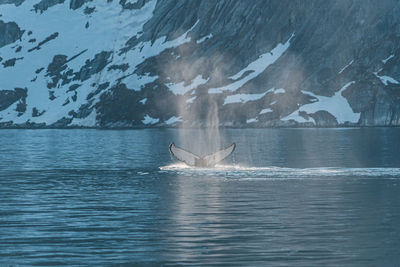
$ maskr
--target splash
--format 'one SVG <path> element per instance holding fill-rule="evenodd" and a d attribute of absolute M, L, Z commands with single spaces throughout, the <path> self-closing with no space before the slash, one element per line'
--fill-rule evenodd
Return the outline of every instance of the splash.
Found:
<path fill-rule="evenodd" d="M 234 164 L 230 165 L 217 165 L 213 168 L 204 168 L 192 167 L 182 163 L 178 163 L 160 167 L 159 170 L 178 174 L 182 176 L 198 176 L 221 177 L 230 179 L 249 180 L 255 180 L 266 179 L 270 180 L 283 179 L 316 179 L 339 178 L 345 178 L 349 179 L 354 178 L 369 178 L 392 179 L 400 179 L 400 168 L 337 168 L 333 167 L 319 168 L 302 168 L 268 167 L 253 167 Z"/>

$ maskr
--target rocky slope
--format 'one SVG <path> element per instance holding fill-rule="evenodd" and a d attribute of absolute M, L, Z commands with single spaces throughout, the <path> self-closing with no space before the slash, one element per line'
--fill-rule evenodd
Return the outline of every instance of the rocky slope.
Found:
<path fill-rule="evenodd" d="M 112 0 L 0 0 L 0 127 L 101 127 L 198 126 L 266 127 L 287 126 L 400 126 L 400 3 L 395 0 L 374 1 L 358 0 L 316 1 L 294 0 L 224 1 L 204 0 L 200 1 Z"/>

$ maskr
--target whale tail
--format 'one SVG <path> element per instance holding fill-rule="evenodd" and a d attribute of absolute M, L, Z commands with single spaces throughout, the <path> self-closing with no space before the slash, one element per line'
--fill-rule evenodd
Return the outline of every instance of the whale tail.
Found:
<path fill-rule="evenodd" d="M 213 167 L 219 162 L 226 158 L 235 151 L 236 144 L 234 143 L 228 147 L 227 147 L 212 154 L 201 157 L 194 154 L 176 146 L 172 142 L 169 147 L 170 153 L 177 159 L 185 163 L 190 166 L 203 167 Z"/>

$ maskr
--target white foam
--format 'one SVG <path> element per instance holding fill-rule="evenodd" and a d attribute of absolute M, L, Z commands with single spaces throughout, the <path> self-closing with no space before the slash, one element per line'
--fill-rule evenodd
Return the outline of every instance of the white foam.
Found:
<path fill-rule="evenodd" d="M 359 178 L 400 179 L 400 168 L 341 168 L 337 167 L 305 168 L 287 168 L 270 166 L 272 167 L 255 167 L 236 165 L 217 165 L 213 168 L 206 168 L 192 167 L 182 163 L 175 163 L 166 166 L 160 167 L 160 171 L 174 172 L 183 176 L 190 176 L 197 175 L 202 176 L 206 175 L 209 176 L 240 180 L 255 180 L 266 179 L 270 180 L 281 179 L 317 179 L 340 178 L 350 179 L 351 178 Z"/>

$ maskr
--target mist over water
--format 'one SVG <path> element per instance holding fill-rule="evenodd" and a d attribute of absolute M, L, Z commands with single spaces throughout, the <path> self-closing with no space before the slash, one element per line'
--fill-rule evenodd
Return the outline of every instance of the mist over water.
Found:
<path fill-rule="evenodd" d="M 231 144 L 226 144 L 223 130 L 220 126 L 218 111 L 218 107 L 215 99 L 208 95 L 207 107 L 206 111 L 201 111 L 194 108 L 189 109 L 186 107 L 180 109 L 180 116 L 185 119 L 188 118 L 196 118 L 203 117 L 202 122 L 203 123 L 202 127 L 197 127 L 193 128 L 184 123 L 181 127 L 178 128 L 179 133 L 179 137 L 175 144 L 190 151 L 197 155 L 202 156 L 209 155 L 222 148 Z"/>
<path fill-rule="evenodd" d="M 168 149 L 169 142 L 179 139 L 183 132 L 187 139 L 181 144 L 193 145 L 193 152 L 197 152 L 194 143 L 201 137 L 197 129 L 156 129 L 134 130 L 0 130 L 0 265 L 102 266 L 115 264 L 150 265 L 248 265 L 297 266 L 319 266 L 323 265 L 346 266 L 396 266 L 400 260 L 400 205 L 400 128 L 367 128 L 363 129 L 225 129 L 220 133 L 226 143 L 237 142 L 237 148 L 233 155 L 213 168 L 193 168 L 175 161 L 170 155 Z"/>

